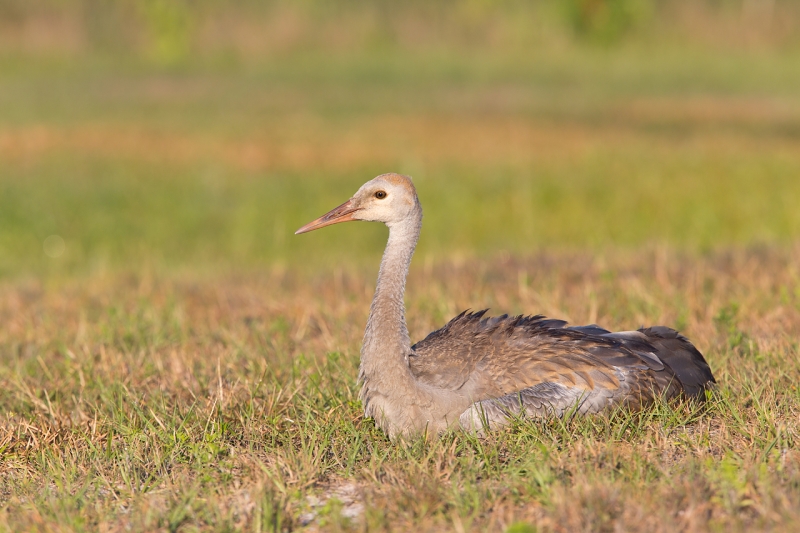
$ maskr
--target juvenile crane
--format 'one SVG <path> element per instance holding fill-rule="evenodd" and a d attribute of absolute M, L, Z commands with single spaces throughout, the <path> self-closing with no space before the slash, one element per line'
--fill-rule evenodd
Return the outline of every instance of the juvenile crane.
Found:
<path fill-rule="evenodd" d="M 365 183 L 348 201 L 296 231 L 296 235 L 338 223 L 358 220 L 383 222 L 389 229 L 389 239 L 382 259 L 362 345 L 359 379 L 362 386 L 360 396 L 368 415 L 393 439 L 424 433 L 437 434 L 453 426 L 478 433 L 507 424 L 515 417 L 560 416 L 569 412 L 596 413 L 622 405 L 636 409 L 654 401 L 656 397 L 670 398 L 680 395 L 704 399 L 704 390 L 716 382 L 706 361 L 690 341 L 671 328 L 660 326 L 613 333 L 596 326 L 566 327 L 566 321 L 550 319 L 540 315 L 484 317 L 485 311 L 462 313 L 412 347 L 405 319 L 404 292 L 409 266 L 421 231 L 422 209 L 410 177 L 386 173 Z"/>

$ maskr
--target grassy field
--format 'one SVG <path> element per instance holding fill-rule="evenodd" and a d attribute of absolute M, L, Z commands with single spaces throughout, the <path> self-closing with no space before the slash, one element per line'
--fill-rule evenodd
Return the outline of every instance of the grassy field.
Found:
<path fill-rule="evenodd" d="M 103 57 L 38 59 L 0 54 L 0 528 L 7 530 L 313 530 L 500 531 L 788 531 L 800 527 L 800 92 L 800 54 L 792 50 L 756 52 L 624 46 L 612 48 L 561 46 L 520 54 L 383 51 L 326 57 L 313 53 L 242 64 L 186 64 L 173 68 Z M 721 386 L 706 405 L 660 405 L 643 413 L 525 423 L 482 439 L 459 433 L 405 447 L 393 445 L 362 414 L 355 381 L 360 343 L 386 230 L 370 224 L 346 225 L 295 238 L 293 230 L 349 197 L 363 181 L 389 170 L 413 175 L 425 210 L 423 235 L 409 280 L 407 303 L 411 336 L 417 340 L 463 309 L 491 307 L 494 313 L 538 313 L 622 330 L 657 323 L 680 328 L 704 352 Z"/>

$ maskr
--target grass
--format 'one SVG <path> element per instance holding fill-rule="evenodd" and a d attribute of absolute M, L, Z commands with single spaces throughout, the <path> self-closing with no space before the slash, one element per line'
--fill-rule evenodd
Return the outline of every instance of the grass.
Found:
<path fill-rule="evenodd" d="M 501 529 L 523 520 L 541 529 L 639 530 L 782 529 L 797 523 L 800 497 L 798 451 L 797 327 L 800 317 L 800 289 L 795 266 L 800 252 L 768 248 L 686 257 L 661 249 L 605 257 L 552 255 L 476 262 L 447 262 L 412 273 L 409 314 L 415 339 L 471 301 L 507 310 L 538 309 L 580 322 L 595 321 L 621 328 L 648 322 L 678 323 L 704 350 L 721 384 L 705 409 L 688 404 L 662 405 L 645 412 L 524 424 L 481 440 L 455 433 L 435 442 L 416 441 L 407 448 L 392 445 L 361 413 L 355 382 L 359 341 L 369 299 L 369 280 L 360 272 L 321 273 L 311 278 L 281 271 L 209 281 L 171 280 L 140 277 L 98 279 L 59 287 L 5 286 L 3 301 L 3 344 L 7 364 L 2 371 L 3 524 L 10 529 L 61 527 L 65 529 L 295 528 L 313 516 L 312 525 L 324 529 Z M 340 517 L 342 492 L 349 507 L 364 506 L 356 521 Z"/>
<path fill-rule="evenodd" d="M 800 148 L 797 56 L 697 53 L 688 58 L 667 51 L 569 49 L 522 60 L 479 55 L 472 61 L 431 53 L 418 63 L 403 54 L 331 60 L 310 57 L 235 67 L 191 65 L 172 71 L 141 66 L 1 59 L 0 105 L 0 528 L 11 530 L 181 530 L 647 531 L 792 530 L 800 523 L 799 417 L 800 235 Z M 495 313 L 536 312 L 617 329 L 660 323 L 680 328 L 706 355 L 721 386 L 704 407 L 677 402 L 638 413 L 524 423 L 479 440 L 461 433 L 395 446 L 363 416 L 355 382 L 361 340 L 385 229 L 350 224 L 300 238 L 291 231 L 344 200 L 367 178 L 389 169 L 413 174 L 426 209 L 424 235 L 409 279 L 408 324 L 416 340 L 466 307 L 491 307 Z M 43 243 L 50 234 L 64 238 L 64 254 L 44 254 Z"/>
<path fill-rule="evenodd" d="M 603 247 L 608 243 L 631 246 L 653 241 L 700 249 L 729 244 L 791 242 L 800 230 L 800 217 L 793 201 L 800 193 L 797 141 L 798 101 L 767 74 L 761 86 L 724 92 L 734 86 L 729 73 L 719 82 L 707 59 L 689 63 L 677 78 L 690 81 L 675 87 L 634 53 L 565 60 L 575 75 L 559 74 L 551 63 L 482 75 L 487 59 L 472 68 L 455 61 L 458 77 L 421 67 L 419 74 L 399 59 L 386 65 L 352 62 L 335 71 L 323 62 L 269 66 L 241 76 L 205 70 L 173 73 L 141 72 L 131 67 L 67 68 L 48 73 L 29 65 L 23 76 L 11 69 L 2 78 L 0 140 L 3 174 L 0 216 L 7 230 L 0 237 L 0 271 L 12 276 L 54 268 L 72 272 L 146 262 L 175 266 L 256 267 L 279 260 L 287 264 L 303 263 L 310 248 L 342 260 L 338 241 L 314 235 L 305 240 L 287 238 L 291 230 L 342 201 L 369 177 L 389 169 L 413 174 L 427 210 L 421 256 L 439 252 L 524 253 L 543 248 Z M 348 243 L 350 256 L 375 258 L 383 238 L 380 228 L 357 230 L 370 237 Z M 63 236 L 67 252 L 55 267 L 38 245 L 50 234 Z M 798 62 L 791 55 L 772 69 L 773 77 L 793 77 Z M 766 68 L 745 56 L 738 65 L 742 70 Z"/>

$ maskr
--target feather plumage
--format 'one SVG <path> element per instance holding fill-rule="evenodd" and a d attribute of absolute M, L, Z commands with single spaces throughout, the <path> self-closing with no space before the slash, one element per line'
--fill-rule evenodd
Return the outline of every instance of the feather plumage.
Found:
<path fill-rule="evenodd" d="M 671 329 L 662 326 L 630 332 L 612 333 L 597 326 L 566 327 L 566 322 L 540 316 L 504 316 L 485 318 L 484 310 L 476 313 L 464 312 L 413 346 L 408 366 L 416 379 L 432 387 L 460 390 L 476 400 L 476 407 L 460 417 L 461 423 L 470 427 L 480 420 L 495 424 L 503 422 L 510 415 L 560 415 L 574 407 L 578 413 L 598 412 L 618 405 L 637 406 L 650 402 L 658 395 L 669 398 L 682 394 L 702 398 L 702 391 L 715 380 L 702 356 L 687 339 Z"/>

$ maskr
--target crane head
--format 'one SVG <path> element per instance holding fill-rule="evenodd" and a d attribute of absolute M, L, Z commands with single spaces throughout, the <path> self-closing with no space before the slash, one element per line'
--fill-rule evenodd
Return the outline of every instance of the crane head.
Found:
<path fill-rule="evenodd" d="M 391 173 L 378 176 L 361 186 L 352 198 L 320 217 L 299 228 L 294 234 L 304 233 L 337 223 L 360 220 L 382 222 L 389 226 L 399 223 L 417 211 L 421 212 L 416 192 L 410 177 L 398 174 Z"/>

